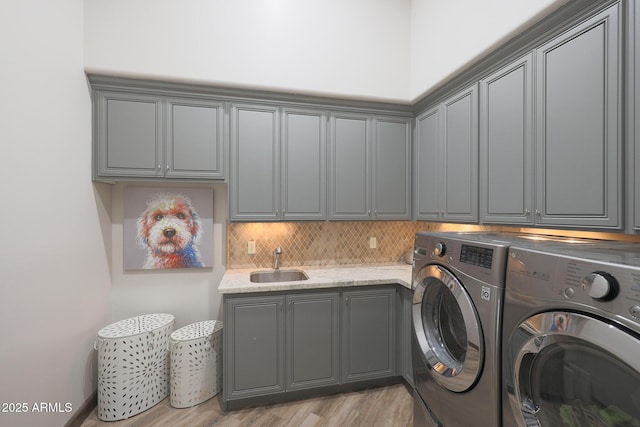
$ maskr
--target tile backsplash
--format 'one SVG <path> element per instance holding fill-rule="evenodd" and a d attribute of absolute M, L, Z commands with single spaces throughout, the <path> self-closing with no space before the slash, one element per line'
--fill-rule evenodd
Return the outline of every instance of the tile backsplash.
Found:
<path fill-rule="evenodd" d="M 280 267 L 371 264 L 403 261 L 404 255 L 412 249 L 416 231 L 507 231 L 612 240 L 620 240 L 640 242 L 640 236 L 609 233 L 596 233 L 571 230 L 552 230 L 496 226 L 406 221 L 325 221 L 319 222 L 227 223 L 227 269 L 254 268 L 271 268 L 273 264 L 273 253 L 276 247 L 280 247 L 284 250 L 280 258 Z M 249 256 L 247 249 L 249 240 L 255 242 L 256 250 L 255 254 Z M 375 237 L 377 241 L 377 249 L 371 249 L 368 242 L 371 237 Z"/>
<path fill-rule="evenodd" d="M 227 227 L 227 268 L 272 268 L 274 249 L 279 246 L 284 250 L 279 262 L 282 267 L 304 265 L 308 266 L 366 264 L 396 262 L 403 260 L 404 254 L 412 249 L 416 231 L 428 230 L 442 230 L 444 225 L 436 223 L 405 221 L 340 221 L 334 222 L 256 223 L 230 223 Z M 248 241 L 255 241 L 256 253 L 252 255 L 247 254 Z M 377 249 L 370 249 L 369 242 L 370 237 L 376 237 Z"/>

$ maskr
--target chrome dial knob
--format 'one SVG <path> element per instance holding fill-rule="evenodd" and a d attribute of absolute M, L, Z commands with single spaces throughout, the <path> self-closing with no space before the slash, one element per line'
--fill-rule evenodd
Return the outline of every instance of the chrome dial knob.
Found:
<path fill-rule="evenodd" d="M 582 287 L 590 297 L 597 300 L 606 301 L 611 300 L 617 296 L 619 289 L 618 281 L 608 273 L 596 271 L 598 272 L 593 272 L 586 276 L 582 281 Z"/>
<path fill-rule="evenodd" d="M 441 257 L 442 257 L 445 255 L 446 251 L 446 245 L 442 242 L 438 242 L 435 246 L 435 255 Z"/>

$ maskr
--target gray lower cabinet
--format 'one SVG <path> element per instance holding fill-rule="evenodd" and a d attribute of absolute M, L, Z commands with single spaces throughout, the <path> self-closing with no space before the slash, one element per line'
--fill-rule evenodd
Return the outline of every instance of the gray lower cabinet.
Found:
<path fill-rule="evenodd" d="M 291 108 L 282 108 L 271 105 L 248 105 L 234 104 L 231 109 L 231 157 L 230 204 L 231 221 L 322 220 L 326 218 L 326 116 L 325 112 Z"/>
<path fill-rule="evenodd" d="M 396 286 L 384 286 L 359 290 L 340 291 L 336 290 L 304 291 L 281 294 L 224 295 L 224 323 L 223 394 L 225 402 L 248 398 L 262 397 L 359 381 L 388 378 L 397 375 L 396 362 L 397 320 L 403 318 L 397 312 Z"/>
<path fill-rule="evenodd" d="M 411 182 L 411 118 L 372 116 L 353 113 L 332 113 L 330 116 L 329 187 L 330 219 L 339 220 L 399 220 L 411 218 L 411 200 L 410 196 Z"/>
<path fill-rule="evenodd" d="M 533 54 L 531 53 L 480 81 L 480 140 L 479 168 L 480 182 L 479 190 L 480 218 L 481 223 L 507 223 L 532 225 L 534 221 L 533 209 L 534 203 L 533 111 Z"/>
<path fill-rule="evenodd" d="M 283 392 L 285 388 L 284 356 L 285 346 L 285 333 L 284 296 L 261 296 L 251 297 L 225 298 L 224 308 L 223 357 L 224 368 L 223 381 L 223 393 L 226 400 Z"/>
<path fill-rule="evenodd" d="M 336 292 L 291 295 L 287 296 L 286 331 L 287 335 L 286 344 L 286 390 L 296 390 L 338 384 L 340 379 L 339 374 L 339 335 L 340 313 L 340 295 L 337 291 Z"/>
<path fill-rule="evenodd" d="M 416 120 L 415 186 L 414 201 L 416 219 L 429 221 L 478 222 L 478 115 L 477 84 L 475 84 L 419 115 Z"/>
<path fill-rule="evenodd" d="M 621 80 L 621 43 L 619 19 L 620 5 L 616 4 L 536 49 L 536 213 L 535 224 L 574 227 L 620 228 L 622 224 L 622 138 L 620 126 Z"/>
<path fill-rule="evenodd" d="M 395 357 L 395 342 L 396 338 L 395 321 L 396 288 L 391 288 L 345 291 L 343 295 L 342 353 L 342 382 L 349 382 L 393 376 L 396 372 Z"/>
<path fill-rule="evenodd" d="M 103 90 L 94 90 L 94 179 L 139 178 L 171 178 L 197 180 L 223 180 L 226 176 L 226 153 L 224 115 L 225 110 L 224 103 L 200 98 L 195 99 Z"/>

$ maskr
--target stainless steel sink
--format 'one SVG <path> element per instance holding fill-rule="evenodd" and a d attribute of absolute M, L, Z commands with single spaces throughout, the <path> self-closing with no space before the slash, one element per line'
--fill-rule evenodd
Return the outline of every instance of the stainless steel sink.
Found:
<path fill-rule="evenodd" d="M 250 273 L 250 281 L 254 283 L 286 282 L 291 281 L 296 281 L 307 280 L 309 278 L 305 272 L 300 270 L 274 270 L 270 271 L 258 271 Z"/>

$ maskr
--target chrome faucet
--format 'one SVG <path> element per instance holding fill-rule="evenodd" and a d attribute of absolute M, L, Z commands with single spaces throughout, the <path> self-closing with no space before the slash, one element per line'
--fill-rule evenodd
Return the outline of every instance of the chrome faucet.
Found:
<path fill-rule="evenodd" d="M 279 257 L 282 253 L 282 249 L 281 247 L 277 247 L 274 251 L 274 270 L 278 270 L 279 268 Z"/>

